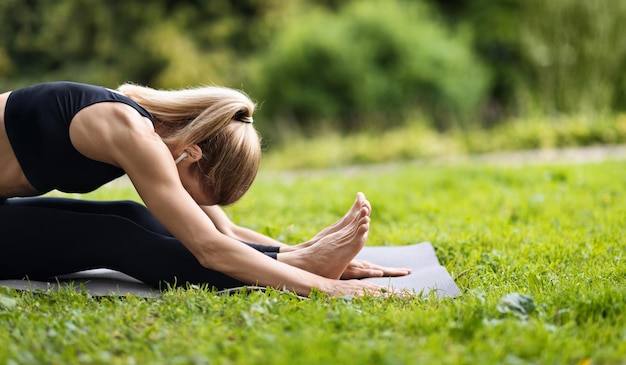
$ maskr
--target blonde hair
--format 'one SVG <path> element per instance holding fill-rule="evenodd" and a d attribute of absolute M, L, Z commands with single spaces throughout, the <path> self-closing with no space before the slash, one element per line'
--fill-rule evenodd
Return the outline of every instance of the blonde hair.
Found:
<path fill-rule="evenodd" d="M 256 176 L 260 163 L 261 153 L 260 138 L 252 123 L 252 115 L 256 106 L 246 95 L 239 91 L 223 87 L 203 87 L 179 90 L 157 90 L 132 84 L 125 84 L 118 87 L 119 91 L 146 109 L 152 116 L 157 131 L 165 142 L 174 147 L 184 147 L 196 144 L 201 148 L 203 155 L 196 165 L 196 173 L 203 178 L 206 192 L 215 197 L 218 205 L 229 205 L 241 198 L 250 187 Z"/>

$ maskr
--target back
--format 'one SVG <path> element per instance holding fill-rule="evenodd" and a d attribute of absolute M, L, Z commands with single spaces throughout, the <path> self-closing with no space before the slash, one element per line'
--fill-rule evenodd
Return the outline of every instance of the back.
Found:
<path fill-rule="evenodd" d="M 69 127 L 75 115 L 85 107 L 101 102 L 120 102 L 131 106 L 145 117 L 151 118 L 148 112 L 129 98 L 123 95 L 102 87 L 69 82 L 51 82 L 12 91 L 6 103 L 4 118 L 8 139 L 27 179 L 41 194 L 54 189 L 66 192 L 82 193 L 91 191 L 108 182 L 124 174 L 124 171 L 114 166 L 87 158 L 78 152 L 71 143 L 69 135 Z"/>

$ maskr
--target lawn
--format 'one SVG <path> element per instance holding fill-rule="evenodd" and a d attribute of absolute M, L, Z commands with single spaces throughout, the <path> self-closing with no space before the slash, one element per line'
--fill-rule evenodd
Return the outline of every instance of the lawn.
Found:
<path fill-rule="evenodd" d="M 435 165 L 407 163 L 386 167 L 299 172 L 262 172 L 252 190 L 242 201 L 227 210 L 234 221 L 291 243 L 304 240 L 340 217 L 351 204 L 357 191 L 364 191 L 373 205 L 370 245 L 405 245 L 430 240 L 442 262 L 463 292 L 456 299 L 416 298 L 327 298 L 318 294 L 308 301 L 277 291 L 219 296 L 206 289 L 173 290 L 156 299 L 125 298 L 96 298 L 72 290 L 46 294 L 20 293 L 0 287 L 0 364 L 65 363 L 120 364 L 467 364 L 626 364 L 626 254 L 624 236 L 626 225 L 626 162 L 607 162 L 595 164 L 505 167 L 482 164 Z M 515 293 L 525 295 L 530 304 L 525 311 L 504 305 L 503 298 Z M 96 198 L 137 198 L 125 188 L 119 187 L 91 194 Z"/>

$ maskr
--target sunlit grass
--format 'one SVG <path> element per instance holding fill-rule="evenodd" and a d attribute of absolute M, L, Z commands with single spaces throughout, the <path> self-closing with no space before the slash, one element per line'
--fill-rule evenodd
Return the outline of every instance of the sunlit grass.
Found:
<path fill-rule="evenodd" d="M 353 201 L 355 191 L 365 191 L 373 206 L 370 245 L 402 245 L 431 240 L 440 260 L 456 280 L 463 294 L 455 299 L 330 299 L 316 296 L 310 301 L 277 292 L 217 296 L 209 290 L 176 290 L 146 301 L 135 297 L 99 299 L 70 291 L 41 295 L 0 289 L 0 363 L 193 364 L 358 364 L 367 363 L 462 364 L 466 363 L 505 364 L 619 364 L 626 360 L 626 264 L 624 234 L 626 210 L 626 162 L 607 162 L 598 164 L 503 167 L 480 165 L 441 166 L 409 163 L 383 168 L 286 173 L 263 170 L 252 190 L 241 202 L 227 209 L 230 216 L 237 222 L 292 243 L 304 240 L 341 216 Z M 530 295 L 536 308 L 526 319 L 497 309 L 501 298 L 510 293 Z M 119 187 L 96 193 L 92 198 L 134 198 L 130 191 Z"/>
<path fill-rule="evenodd" d="M 472 129 L 465 131 L 456 128 L 441 134 L 427 127 L 428 121 L 416 120 L 406 126 L 387 130 L 365 131 L 344 136 L 331 131 L 322 131 L 314 138 L 306 138 L 291 134 L 286 142 L 279 144 L 266 140 L 266 151 L 263 162 L 264 169 L 275 170 L 320 168 L 381 163 L 445 157 L 491 152 L 544 149 L 614 144 L 626 144 L 626 115 L 606 116 L 561 116 L 550 118 L 544 116 L 514 119 L 490 129 Z"/>

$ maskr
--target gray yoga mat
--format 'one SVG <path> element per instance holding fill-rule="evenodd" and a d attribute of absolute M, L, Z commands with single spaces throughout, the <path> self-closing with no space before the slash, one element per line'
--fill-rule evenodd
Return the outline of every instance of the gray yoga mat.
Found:
<path fill-rule="evenodd" d="M 428 242 L 406 246 L 385 246 L 365 247 L 355 258 L 372 262 L 383 266 L 412 268 L 412 273 L 408 276 L 392 278 L 388 277 L 364 279 L 381 285 L 401 290 L 405 289 L 423 295 L 432 294 L 439 297 L 454 297 L 461 294 L 454 281 L 444 267 L 440 265 L 432 245 Z M 92 269 L 58 277 L 58 280 L 44 281 L 12 280 L 0 280 L 0 285 L 20 290 L 39 291 L 58 290 L 60 286 L 68 286 L 73 285 L 78 291 L 84 290 L 94 296 L 124 296 L 129 293 L 142 297 L 154 297 L 160 295 L 160 291 L 150 287 L 140 281 L 120 272 L 106 269 Z M 222 291 L 222 293 L 228 293 L 242 288 L 237 288 Z M 254 290 L 264 288 L 252 287 L 246 288 Z"/>
<path fill-rule="evenodd" d="M 428 242 L 404 246 L 379 246 L 365 247 L 355 258 L 378 264 L 383 266 L 407 268 L 412 269 L 412 274 L 401 277 L 385 277 L 364 279 L 369 281 L 396 289 L 405 289 L 415 293 L 425 295 L 432 294 L 438 297 L 455 297 L 461 294 L 460 290 L 446 269 L 440 265 L 433 246 Z"/>

